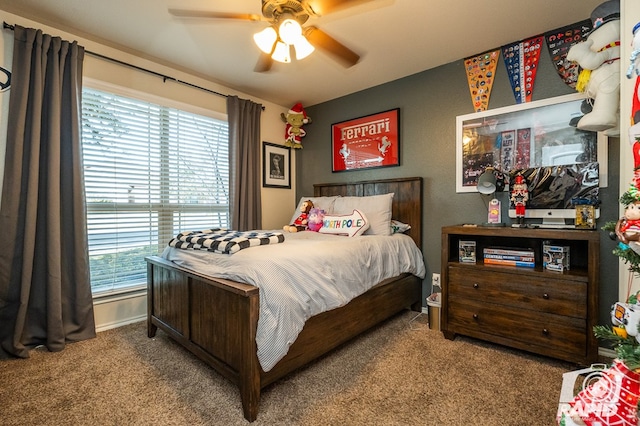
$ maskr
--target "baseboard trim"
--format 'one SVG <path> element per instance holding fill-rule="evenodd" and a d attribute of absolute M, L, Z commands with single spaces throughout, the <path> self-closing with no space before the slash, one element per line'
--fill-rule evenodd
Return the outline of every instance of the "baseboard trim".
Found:
<path fill-rule="evenodd" d="M 96 326 L 96 332 L 100 332 L 116 328 L 135 323 L 145 321 L 148 317 L 145 315 L 135 317 L 131 318 L 127 318 L 126 320 L 119 321 L 103 324 Z"/>
<path fill-rule="evenodd" d="M 94 301 L 94 315 L 96 327 L 96 331 L 100 332 L 138 322 L 146 320 L 147 316 L 147 295 L 143 292 L 135 292 L 135 293 L 112 295 L 109 297 L 104 297 Z"/>
<path fill-rule="evenodd" d="M 598 355 L 604 357 L 614 359 L 618 356 L 614 350 L 607 348 L 599 347 L 598 350 Z"/>

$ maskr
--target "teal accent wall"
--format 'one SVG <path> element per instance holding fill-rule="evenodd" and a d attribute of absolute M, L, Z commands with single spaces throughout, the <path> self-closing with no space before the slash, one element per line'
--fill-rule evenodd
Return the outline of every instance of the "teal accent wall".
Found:
<path fill-rule="evenodd" d="M 478 193 L 456 193 L 455 176 L 456 144 L 456 116 L 474 112 L 462 59 L 445 65 L 323 103 L 304 107 L 314 122 L 305 126 L 307 134 L 303 141 L 304 149 L 296 151 L 296 199 L 313 193 L 313 183 L 340 182 L 399 177 L 421 176 L 424 180 L 423 250 L 427 268 L 423 291 L 425 296 L 430 292 L 431 274 L 440 271 L 441 243 L 441 226 L 466 223 L 480 223 L 486 220 L 486 204 Z M 334 173 L 331 166 L 331 124 L 400 107 L 400 166 Z M 604 231 L 598 229 L 601 237 L 600 294 L 600 324 L 610 324 L 609 308 L 618 298 L 618 258 L 610 253 L 615 244 Z M 602 208 L 598 228 L 607 222 L 617 220 L 619 205 L 619 138 L 609 138 L 609 180 L 607 188 L 601 189 Z M 561 80 L 551 62 L 545 44 L 541 57 L 533 93 L 533 101 L 576 92 Z M 516 104 L 503 61 L 501 57 L 496 70 L 496 78 L 490 98 L 489 110 Z M 503 221 L 507 222 L 505 206 L 509 195 L 503 192 L 500 196 L 503 206 Z"/>

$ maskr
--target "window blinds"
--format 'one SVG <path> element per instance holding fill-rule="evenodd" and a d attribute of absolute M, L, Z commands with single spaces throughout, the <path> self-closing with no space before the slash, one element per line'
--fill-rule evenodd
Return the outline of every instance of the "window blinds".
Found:
<path fill-rule="evenodd" d="M 229 169 L 228 124 L 224 121 L 85 87 L 83 91 L 82 112 L 82 135 L 92 289 L 95 295 L 141 288 L 146 285 L 146 265 L 143 257 L 160 252 L 172 237 L 182 231 L 229 226 Z"/>

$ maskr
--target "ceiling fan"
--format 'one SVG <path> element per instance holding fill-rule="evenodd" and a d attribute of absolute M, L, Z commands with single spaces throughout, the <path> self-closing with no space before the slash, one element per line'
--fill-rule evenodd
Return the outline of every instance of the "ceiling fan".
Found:
<path fill-rule="evenodd" d="M 311 16 L 319 17 L 337 10 L 355 6 L 372 0 L 262 0 L 262 16 L 256 14 L 202 11 L 170 8 L 168 13 L 180 17 L 188 17 L 222 19 L 230 19 L 250 21 L 265 21 L 271 25 L 254 35 L 254 40 L 262 52 L 254 70 L 258 72 L 265 72 L 271 69 L 274 60 L 286 63 L 291 62 L 291 49 L 295 52 L 296 59 L 300 60 L 312 53 L 316 47 L 325 52 L 346 67 L 351 67 L 359 61 L 360 56 L 344 45 L 315 26 L 302 27 Z"/>

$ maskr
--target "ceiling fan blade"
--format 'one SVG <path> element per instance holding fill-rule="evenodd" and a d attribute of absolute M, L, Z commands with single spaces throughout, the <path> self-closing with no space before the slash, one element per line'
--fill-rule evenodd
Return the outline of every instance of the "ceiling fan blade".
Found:
<path fill-rule="evenodd" d="M 355 6 L 372 1 L 374 0 L 307 0 L 306 3 L 313 11 L 316 15 L 321 16 L 325 15 L 332 12 L 342 9 Z"/>
<path fill-rule="evenodd" d="M 178 17 L 197 18 L 229 19 L 256 21 L 260 21 L 263 19 L 261 15 L 253 14 L 218 12 L 198 10 L 180 9 L 169 8 L 168 10 L 170 14 Z"/>
<path fill-rule="evenodd" d="M 254 72 L 266 72 L 270 70 L 273 64 L 273 60 L 270 55 L 262 52 L 254 68 Z"/>
<path fill-rule="evenodd" d="M 333 38 L 323 31 L 314 26 L 309 26 L 304 30 L 304 34 L 308 41 L 315 47 L 324 51 L 332 56 L 345 66 L 350 67 L 356 64 L 359 60 L 360 56 Z"/>

